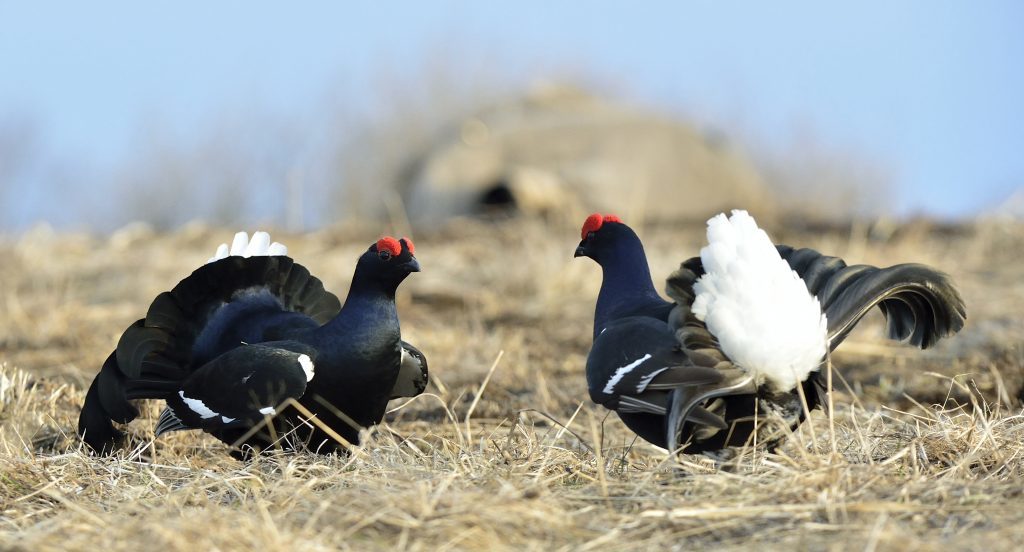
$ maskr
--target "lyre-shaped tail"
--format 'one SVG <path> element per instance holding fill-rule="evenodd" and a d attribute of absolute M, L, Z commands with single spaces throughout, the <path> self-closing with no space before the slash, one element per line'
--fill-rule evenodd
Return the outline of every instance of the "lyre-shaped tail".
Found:
<path fill-rule="evenodd" d="M 795 249 L 785 246 L 778 246 L 779 253 L 804 280 L 810 292 L 817 296 L 827 317 L 830 348 L 834 350 L 870 309 L 877 305 L 887 319 L 887 336 L 892 339 L 905 342 L 923 349 L 932 346 L 939 339 L 957 333 L 963 326 L 967 317 L 964 303 L 948 275 L 919 264 L 902 264 L 884 268 L 861 265 L 847 266 L 840 258 L 825 256 L 811 249 Z"/>

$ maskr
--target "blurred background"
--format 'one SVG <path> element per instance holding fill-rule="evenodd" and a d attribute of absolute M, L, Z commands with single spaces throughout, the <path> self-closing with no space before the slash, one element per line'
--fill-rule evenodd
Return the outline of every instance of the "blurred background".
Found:
<path fill-rule="evenodd" d="M 347 219 L 406 218 L 420 226 L 463 215 L 518 209 L 550 217 L 611 209 L 648 218 L 704 218 L 722 208 L 745 207 L 767 216 L 794 214 L 823 221 L 864 217 L 963 219 L 1024 216 L 1024 7 L 1018 2 L 859 2 L 842 7 L 809 2 L 659 2 L 610 5 L 579 2 L 306 3 L 286 6 L 247 2 L 97 3 L 0 2 L 0 233 L 19 233 L 42 222 L 60 230 L 110 231 L 139 220 L 165 230 L 199 219 L 218 225 L 268 225 L 302 232 Z"/>

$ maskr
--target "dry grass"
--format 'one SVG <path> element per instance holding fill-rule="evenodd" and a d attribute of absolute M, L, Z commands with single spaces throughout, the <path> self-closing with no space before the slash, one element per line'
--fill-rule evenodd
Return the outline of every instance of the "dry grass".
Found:
<path fill-rule="evenodd" d="M 883 342 L 876 319 L 854 334 L 833 360 L 854 392 L 837 391 L 833 432 L 824 413 L 815 413 L 813 432 L 805 425 L 778 454 L 748 453 L 726 470 L 698 457 L 673 458 L 632 438 L 616 419 L 588 402 L 582 373 L 600 271 L 587 260 L 572 260 L 576 228 L 515 219 L 499 226 L 460 222 L 416 239 L 425 272 L 411 277 L 399 298 L 404 334 L 428 354 L 435 381 L 426 394 L 407 403 L 396 402 L 387 424 L 372 431 L 359 451 L 348 457 L 273 455 L 244 464 L 226 457 L 224 446 L 202 434 L 177 434 L 152 442 L 155 403 L 131 427 L 137 447 L 114 458 L 84 455 L 73 433 L 85 386 L 124 328 L 142 313 L 154 294 L 173 285 L 230 233 L 194 226 L 166 236 L 135 229 L 104 239 L 37 231 L 0 245 L 0 363 L 0 547 L 7 549 L 294 549 L 535 550 L 745 548 L 905 550 L 1017 548 L 1024 511 L 1024 420 L 1020 412 L 1024 377 L 1024 227 L 988 224 L 943 228 L 925 224 L 820 231 L 775 228 L 777 239 L 876 264 L 917 260 L 945 268 L 958 280 L 969 306 L 969 324 L 960 337 L 924 353 Z M 337 291 L 345 289 L 356 256 L 380 230 L 351 227 L 286 238 L 293 255 Z M 703 241 L 698 228 L 641 228 L 656 274 L 665 275 Z"/>

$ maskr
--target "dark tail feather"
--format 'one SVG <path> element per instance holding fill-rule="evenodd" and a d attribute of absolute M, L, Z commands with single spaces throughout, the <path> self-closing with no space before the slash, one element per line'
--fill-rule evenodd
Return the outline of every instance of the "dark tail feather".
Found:
<path fill-rule="evenodd" d="M 829 336 L 832 349 L 838 345 L 868 310 L 877 305 L 887 318 L 887 336 L 892 339 L 907 342 L 923 349 L 933 345 L 939 339 L 956 333 L 963 327 L 966 317 L 965 305 L 948 276 L 922 265 L 906 264 L 883 269 L 870 268 L 832 289 L 825 289 L 820 297 L 829 321 Z"/>
<path fill-rule="evenodd" d="M 878 268 L 864 265 L 848 266 L 838 258 L 825 256 L 809 249 L 794 250 L 781 245 L 778 250 L 782 256 L 805 281 L 809 291 L 817 296 L 828 319 L 828 328 L 831 350 L 839 345 L 853 328 L 871 308 L 878 306 L 887 319 L 887 334 L 889 338 L 907 342 L 922 349 L 932 346 L 938 339 L 957 333 L 963 326 L 967 317 L 964 302 L 948 276 L 926 266 L 917 264 L 902 264 L 887 268 Z"/>
<path fill-rule="evenodd" d="M 119 423 L 127 423 L 136 418 L 140 412 L 127 400 L 126 385 L 126 378 L 117 364 L 116 354 L 112 353 L 106 361 L 95 379 L 92 387 L 96 388 L 100 405 L 112 421 Z"/>
<path fill-rule="evenodd" d="M 123 437 L 123 433 L 116 429 L 111 422 L 113 417 L 104 404 L 111 398 L 107 393 L 102 393 L 104 373 L 110 371 L 108 367 L 116 371 L 117 366 L 110 366 L 115 356 L 111 354 L 100 373 L 93 381 L 88 390 L 79 420 L 78 432 L 88 446 L 98 453 L 108 454 L 115 450 Z M 135 412 L 128 420 L 133 418 L 139 413 L 131 404 L 124 400 L 122 395 L 120 406 L 117 400 L 113 400 L 114 410 L 119 410 L 120 419 L 124 419 L 123 414 L 130 410 Z"/>
<path fill-rule="evenodd" d="M 139 415 L 138 409 L 131 403 L 131 399 L 146 398 L 162 398 L 176 389 L 178 383 L 168 378 L 144 379 L 131 379 L 118 362 L 116 351 L 110 354 L 90 386 L 80 415 L 78 431 L 83 440 L 95 451 L 102 454 L 108 454 L 115 450 L 123 437 L 123 433 L 114 427 L 113 423 L 128 423 Z"/>

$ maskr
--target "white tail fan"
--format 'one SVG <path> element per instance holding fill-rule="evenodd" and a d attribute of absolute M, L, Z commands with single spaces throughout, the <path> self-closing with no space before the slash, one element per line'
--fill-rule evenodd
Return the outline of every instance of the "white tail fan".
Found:
<path fill-rule="evenodd" d="M 694 284 L 695 299 L 691 310 L 718 340 L 723 352 L 737 365 L 755 375 L 757 384 L 768 383 L 778 391 L 790 391 L 819 367 L 827 348 L 827 322 L 818 300 L 809 293 L 804 282 L 781 257 L 769 238 L 746 211 L 734 210 L 731 217 L 719 214 L 708 221 L 708 245 L 700 251 L 705 274 Z"/>
<path fill-rule="evenodd" d="M 207 264 L 220 260 L 229 256 L 240 256 L 244 257 L 261 256 L 280 256 L 287 255 L 287 247 L 278 242 L 271 243 L 270 236 L 267 232 L 258 231 L 253 234 L 251 241 L 246 231 L 236 233 L 230 247 L 225 243 L 218 247 L 213 257 L 207 260 Z"/>

